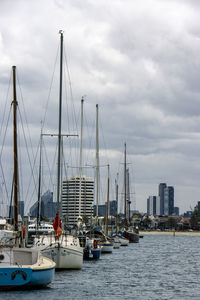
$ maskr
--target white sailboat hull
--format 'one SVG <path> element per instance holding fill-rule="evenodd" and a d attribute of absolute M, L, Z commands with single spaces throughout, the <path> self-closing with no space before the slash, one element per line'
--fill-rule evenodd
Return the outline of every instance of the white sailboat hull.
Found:
<path fill-rule="evenodd" d="M 56 269 L 81 269 L 83 264 L 83 248 L 79 246 L 79 241 L 78 239 L 71 236 L 66 236 L 68 237 L 60 238 L 60 240 L 54 241 L 52 243 L 52 239 L 48 237 L 44 238 L 43 239 L 41 245 L 39 246 L 41 250 L 42 255 L 53 260 L 56 264 Z"/>
<path fill-rule="evenodd" d="M 101 247 L 101 252 L 104 253 L 112 253 L 113 251 L 113 244 L 108 242 L 100 242 L 99 244 Z"/>
<path fill-rule="evenodd" d="M 129 242 L 129 240 L 124 238 L 119 237 L 119 240 L 121 244 L 121 246 L 128 246 Z"/>
<path fill-rule="evenodd" d="M 42 255 L 51 259 L 56 263 L 56 269 L 80 269 L 82 268 L 83 260 L 83 253 L 82 249 L 79 249 L 71 247 L 66 247 L 59 243 L 56 243 L 43 250 L 42 251 Z"/>

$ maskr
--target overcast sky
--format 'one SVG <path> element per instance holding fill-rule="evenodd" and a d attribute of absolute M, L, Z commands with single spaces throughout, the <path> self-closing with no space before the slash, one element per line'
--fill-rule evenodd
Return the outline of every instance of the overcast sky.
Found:
<path fill-rule="evenodd" d="M 75 110 L 80 110 L 80 99 L 85 94 L 84 114 L 89 123 L 95 122 L 95 104 L 98 103 L 104 142 L 100 141 L 101 151 L 106 147 L 107 159 L 111 165 L 112 185 L 123 160 L 124 143 L 127 143 L 127 159 L 130 164 L 132 196 L 136 204 L 131 206 L 141 211 L 146 212 L 146 200 L 149 195 L 157 195 L 159 182 L 164 182 L 175 187 L 175 206 L 179 206 L 181 213 L 194 207 L 200 199 L 200 51 L 200 2 L 193 0 L 100 0 L 64 0 L 4 1 L 0 0 L 0 70 L 1 119 L 3 118 L 3 110 L 10 78 L 12 64 L 17 66 L 24 101 L 29 122 L 30 134 L 36 145 L 39 140 L 40 130 L 40 121 L 44 113 L 59 44 L 59 29 L 64 30 L 64 41 L 70 74 Z M 57 123 L 57 113 L 55 109 L 57 102 L 56 96 L 53 104 L 49 106 L 51 123 L 49 127 L 55 128 Z M 85 138 L 87 141 L 87 131 L 85 130 Z M 1 133 L 1 145 L 4 137 Z"/>

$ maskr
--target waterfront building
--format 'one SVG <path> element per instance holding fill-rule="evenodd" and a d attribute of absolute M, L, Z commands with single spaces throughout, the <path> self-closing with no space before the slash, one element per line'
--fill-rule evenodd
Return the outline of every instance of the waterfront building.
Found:
<path fill-rule="evenodd" d="M 166 183 L 160 183 L 159 186 L 158 191 L 158 195 L 160 198 L 160 213 L 158 214 L 163 215 L 164 215 L 164 190 L 167 186 Z"/>
<path fill-rule="evenodd" d="M 66 221 L 68 226 L 74 226 L 77 222 L 79 216 L 89 219 L 93 214 L 93 206 L 92 206 L 94 199 L 94 180 L 91 178 L 87 178 L 85 175 L 81 176 L 81 181 L 79 175 L 77 175 L 63 180 L 62 189 L 62 215 Z"/>

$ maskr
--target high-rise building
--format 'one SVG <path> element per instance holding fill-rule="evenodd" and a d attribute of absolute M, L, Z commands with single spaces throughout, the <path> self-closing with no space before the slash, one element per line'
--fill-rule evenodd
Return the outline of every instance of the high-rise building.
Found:
<path fill-rule="evenodd" d="M 170 186 L 164 188 L 164 215 L 172 215 L 174 212 L 174 187 Z"/>
<path fill-rule="evenodd" d="M 116 216 L 117 212 L 117 201 L 115 200 L 113 200 L 109 202 L 109 215 L 112 216 Z M 104 202 L 106 203 L 102 205 L 98 205 L 98 212 L 99 216 L 104 216 L 105 218 L 106 214 L 107 202 Z M 94 205 L 94 213 L 96 216 L 96 205 Z"/>
<path fill-rule="evenodd" d="M 56 204 L 57 203 L 53 202 L 53 192 L 52 192 L 48 190 L 48 191 L 44 193 L 41 197 L 40 213 L 40 217 L 42 218 L 47 217 L 45 218 L 51 219 L 55 218 L 56 212 Z M 36 218 L 38 215 L 38 201 L 36 201 L 30 209 L 30 216 L 31 216 Z"/>
<path fill-rule="evenodd" d="M 57 210 L 56 204 L 57 203 L 53 202 L 53 192 L 52 192 L 48 190 L 42 195 L 41 200 L 41 215 L 42 217 L 53 218 L 56 216 L 56 208 Z"/>
<path fill-rule="evenodd" d="M 166 183 L 160 183 L 159 186 L 158 195 L 160 198 L 160 215 L 164 215 L 164 190 L 167 186 Z"/>
<path fill-rule="evenodd" d="M 147 200 L 147 214 L 150 215 L 155 215 L 156 213 L 156 196 L 149 196 Z"/>
<path fill-rule="evenodd" d="M 23 220 L 24 217 L 24 201 L 18 201 L 18 215 L 20 215 Z M 9 214 L 12 219 L 14 216 L 14 207 L 12 206 L 8 209 L 10 210 Z"/>
<path fill-rule="evenodd" d="M 72 226 L 77 224 L 77 220 L 79 216 L 89 218 L 93 215 L 93 206 L 92 206 L 94 199 L 94 180 L 83 175 L 80 181 L 80 177 L 78 174 L 77 176 L 73 176 L 67 179 L 63 180 L 62 191 L 62 216 L 66 218 L 67 225 Z"/>
<path fill-rule="evenodd" d="M 160 213 L 160 197 L 158 196 L 149 196 L 147 200 L 147 214 L 150 215 L 159 215 Z"/>

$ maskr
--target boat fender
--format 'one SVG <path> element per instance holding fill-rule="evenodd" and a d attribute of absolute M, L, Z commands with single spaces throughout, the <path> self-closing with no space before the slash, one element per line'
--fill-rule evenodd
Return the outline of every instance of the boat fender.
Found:
<path fill-rule="evenodd" d="M 96 249 L 98 247 L 98 243 L 97 240 L 94 240 L 93 245 L 94 248 Z"/>
<path fill-rule="evenodd" d="M 27 275 L 24 271 L 20 270 L 18 270 L 14 271 L 11 275 L 11 279 L 14 280 L 17 274 L 21 274 L 24 280 L 26 280 L 27 276 Z"/>
<path fill-rule="evenodd" d="M 23 229 L 23 239 L 25 239 L 26 233 L 26 226 L 23 226 L 22 231 Z"/>

